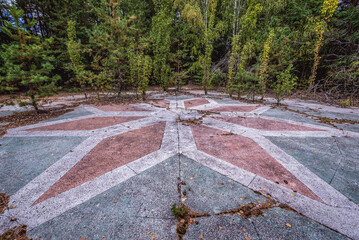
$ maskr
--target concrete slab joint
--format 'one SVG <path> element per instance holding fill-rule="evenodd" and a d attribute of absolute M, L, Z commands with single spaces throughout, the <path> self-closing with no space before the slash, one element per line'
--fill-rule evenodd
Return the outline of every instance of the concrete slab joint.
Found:
<path fill-rule="evenodd" d="M 354 131 L 344 131 L 306 119 L 296 119 L 292 113 L 275 111 L 266 105 L 241 103 L 218 95 L 214 99 L 189 96 L 168 96 L 160 94 L 146 103 L 131 105 L 83 106 L 67 117 L 13 129 L 1 140 L 1 191 L 11 193 L 9 207 L 0 217 L 0 233 L 24 223 L 33 237 L 50 236 L 47 231 L 55 232 L 44 227 L 53 224 L 63 224 L 69 213 L 75 216 L 91 206 L 102 206 L 109 211 L 94 215 L 112 219 L 115 206 L 120 210 L 116 224 L 100 227 L 114 232 L 119 226 L 128 229 L 130 222 L 169 230 L 156 236 L 149 229 L 145 235 L 122 235 L 123 239 L 142 239 L 153 236 L 167 239 L 176 239 L 175 221 L 169 210 L 171 203 L 183 204 L 195 211 L 201 211 L 209 214 L 207 219 L 196 220 L 205 225 L 190 225 L 184 239 L 202 238 L 206 234 L 212 239 L 223 239 L 236 233 L 232 239 L 270 239 L 260 225 L 270 219 L 270 224 L 277 224 L 274 215 L 279 212 L 284 220 L 289 217 L 309 229 L 306 223 L 314 221 L 312 228 L 320 229 L 320 234 L 337 234 L 359 240 L 359 167 L 358 148 L 354 149 L 359 140 L 359 133 Z M 279 203 L 287 205 L 299 213 L 276 207 L 266 209 L 260 217 L 247 220 L 235 215 L 215 215 L 249 203 L 244 196 L 238 195 L 240 191 L 247 193 L 248 199 L 262 203 L 268 195 Z M 46 148 L 40 148 L 26 159 L 27 144 L 31 145 L 42 142 Z M 32 174 L 10 169 L 21 169 L 20 164 L 33 169 Z M 231 230 L 220 232 L 205 228 L 211 224 L 220 229 L 226 227 Z M 112 195 L 117 198 L 110 200 L 118 205 L 110 206 L 104 199 Z M 64 149 L 54 153 L 56 146 L 51 147 L 51 141 Z M 163 201 L 167 206 L 152 207 L 157 201 Z M 295 106 L 303 106 L 304 102 L 287 102 Z M 287 228 L 293 230 L 292 225 L 287 222 Z M 235 226 L 244 226 L 240 232 Z M 295 232 L 301 236 L 310 236 L 303 233 Z M 334 108 L 328 107 L 333 115 Z M 90 211 L 100 211 L 96 207 Z M 121 189 L 120 193 L 114 190 Z"/>

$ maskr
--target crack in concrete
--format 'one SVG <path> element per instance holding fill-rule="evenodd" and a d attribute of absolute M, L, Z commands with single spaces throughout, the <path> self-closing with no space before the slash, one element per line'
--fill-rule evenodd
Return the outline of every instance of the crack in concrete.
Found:
<path fill-rule="evenodd" d="M 339 169 L 344 158 L 343 154 L 341 150 L 337 141 L 336 137 L 334 137 L 334 142 L 335 142 L 339 152 L 341 156 L 341 158 L 336 169 L 334 174 L 329 183 L 330 184 L 331 184 L 338 171 L 338 169 Z"/>
<path fill-rule="evenodd" d="M 249 219 L 249 221 L 253 227 L 256 235 L 259 240 L 261 240 L 261 239 L 256 227 L 255 226 L 255 225 L 251 219 Z"/>

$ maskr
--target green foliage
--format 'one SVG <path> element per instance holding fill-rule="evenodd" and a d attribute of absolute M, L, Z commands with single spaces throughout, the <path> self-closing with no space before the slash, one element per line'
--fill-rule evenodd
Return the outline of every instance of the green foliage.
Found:
<path fill-rule="evenodd" d="M 319 52 L 321 48 L 323 43 L 324 35 L 327 24 L 327 23 L 333 15 L 335 11 L 338 7 L 339 0 L 324 0 L 322 7 L 321 14 L 321 18 L 317 18 L 316 23 L 315 30 L 317 37 L 317 38 L 314 50 L 314 61 L 312 69 L 312 73 L 310 78 L 309 81 L 309 85 L 308 92 L 311 92 L 313 90 L 317 72 L 318 67 L 321 57 L 319 56 Z"/>
<path fill-rule="evenodd" d="M 198 47 L 201 47 L 205 50 L 199 54 L 198 62 L 202 69 L 203 73 L 202 84 L 206 95 L 211 82 L 210 71 L 212 60 L 213 44 L 215 40 L 219 38 L 224 29 L 224 25 L 223 22 L 215 22 L 216 11 L 218 0 L 209 0 L 204 2 L 197 0 L 195 1 L 187 1 L 182 11 L 182 13 L 188 24 L 193 28 L 197 30 L 199 34 L 199 38 Z M 197 52 L 197 49 L 192 50 Z"/>
<path fill-rule="evenodd" d="M 211 81 L 212 85 L 217 87 L 220 86 L 225 86 L 226 74 L 221 71 L 220 69 L 216 69 L 211 75 Z"/>
<path fill-rule="evenodd" d="M 67 33 L 68 31 L 67 49 L 71 63 L 70 64 L 70 69 L 74 72 L 75 76 L 75 81 L 80 85 L 84 92 L 86 91 L 86 87 L 87 83 L 88 75 L 85 70 L 85 66 L 83 63 L 81 44 L 79 41 L 76 41 L 76 23 L 73 21 L 68 21 L 68 24 Z"/>
<path fill-rule="evenodd" d="M 230 96 L 231 94 L 232 85 L 240 86 L 242 84 L 236 81 L 232 83 L 232 79 L 236 74 L 240 74 L 245 68 L 248 60 L 253 53 L 253 40 L 251 39 L 253 32 L 256 28 L 257 20 L 263 9 L 262 5 L 256 1 L 250 1 L 246 13 L 240 18 L 239 23 L 239 32 L 234 34 L 232 40 L 232 47 L 229 61 L 228 78 L 227 86 Z M 235 80 L 239 80 L 240 76 L 235 78 Z M 238 66 L 237 64 L 238 60 L 240 62 Z M 237 68 L 237 71 L 234 70 Z"/>
<path fill-rule="evenodd" d="M 232 86 L 231 91 L 233 92 L 237 92 L 238 96 L 239 99 L 241 95 L 242 94 L 246 93 L 247 97 L 247 98 L 251 98 L 254 102 L 256 94 L 257 95 L 262 95 L 263 93 L 263 86 L 262 88 L 263 83 L 257 75 L 251 72 L 245 71 L 240 71 L 236 76 L 236 78 L 240 78 L 239 80 L 235 79 L 236 84 Z"/>
<path fill-rule="evenodd" d="M 263 52 L 261 56 L 260 63 L 260 80 L 262 85 L 263 91 L 264 94 L 265 90 L 265 89 L 268 76 L 267 71 L 267 66 L 268 68 L 270 49 L 271 49 L 274 36 L 274 31 L 272 28 L 271 30 L 266 41 L 265 42 L 263 48 Z"/>
<path fill-rule="evenodd" d="M 293 89 L 296 85 L 297 77 L 292 75 L 291 70 L 292 72 L 293 67 L 294 66 L 290 64 L 285 70 L 285 71 L 279 74 L 276 81 L 273 85 L 273 91 L 275 95 L 275 98 L 279 104 L 282 99 L 283 101 L 283 97 L 291 94 Z"/>
<path fill-rule="evenodd" d="M 263 93 L 274 86 L 279 92 L 277 83 L 285 80 L 290 67 L 291 80 L 295 79 L 297 88 L 334 93 L 344 93 L 350 101 L 359 96 L 358 52 L 359 36 L 359 14 L 358 1 L 318 0 L 299 1 L 295 0 L 174 0 L 148 0 L 144 1 L 118 0 L 16 0 L 9 8 L 4 2 L 0 3 L 1 10 L 0 15 L 0 91 L 15 94 L 19 91 L 25 92 L 33 98 L 34 106 L 39 97 L 49 94 L 62 85 L 66 89 L 79 88 L 83 91 L 116 91 L 119 95 L 123 89 L 135 90 L 144 96 L 148 85 L 159 85 L 165 90 L 176 85 L 177 90 L 186 83 L 201 84 L 206 92 L 210 86 L 226 86 L 229 93 L 247 94 L 252 97 Z"/>
<path fill-rule="evenodd" d="M 168 87 L 171 83 L 170 81 L 171 69 L 169 63 L 169 54 L 171 43 L 171 37 L 173 30 L 173 10 L 172 1 L 166 0 L 155 0 L 156 11 L 156 15 L 152 18 L 152 22 L 151 39 L 153 48 L 154 56 L 153 66 L 154 68 L 154 75 L 156 82 L 160 84 L 163 90 L 167 91 Z"/>
<path fill-rule="evenodd" d="M 184 217 L 184 216 L 187 212 L 187 210 L 185 204 L 181 204 L 178 208 L 177 204 L 173 204 L 171 210 L 172 213 L 175 218 L 177 218 Z"/>
<path fill-rule="evenodd" d="M 32 104 L 37 111 L 38 109 L 37 103 L 40 98 L 50 95 L 58 89 L 54 83 L 61 78 L 57 75 L 51 74 L 54 69 L 53 63 L 55 59 L 51 51 L 50 46 L 53 40 L 53 38 L 43 39 L 39 36 L 34 35 L 25 29 L 34 23 L 22 23 L 22 18 L 24 14 L 22 10 L 18 10 L 15 6 L 9 7 L 9 12 L 14 20 L 14 25 L 10 22 L 6 22 L 6 27 L 0 28 L 11 37 L 15 41 L 9 45 L 2 45 L 3 52 L 2 53 L 3 65 L 0 70 L 4 75 L 0 76 L 1 90 L 4 91 L 12 92 L 19 89 L 26 92 L 26 95 L 31 97 Z"/>

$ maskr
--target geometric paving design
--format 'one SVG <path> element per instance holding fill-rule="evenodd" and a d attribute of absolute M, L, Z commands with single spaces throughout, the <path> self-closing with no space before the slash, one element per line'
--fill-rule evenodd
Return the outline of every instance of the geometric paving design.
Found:
<path fill-rule="evenodd" d="M 163 108 L 169 108 L 170 102 L 171 101 L 165 100 L 160 100 L 162 99 L 156 100 L 158 99 L 154 99 L 150 101 L 149 104 L 151 104 L 156 107 Z"/>
<path fill-rule="evenodd" d="M 218 117 L 214 119 L 217 119 L 223 121 L 240 125 L 248 128 L 252 128 L 260 130 L 277 131 L 322 131 L 322 130 L 315 128 L 307 127 L 273 120 L 266 119 L 255 117 L 242 118 L 236 117 L 232 117 L 224 118 L 226 117 L 218 118 Z"/>
<path fill-rule="evenodd" d="M 359 239 L 359 206 L 355 203 L 359 180 L 355 176 L 358 164 L 358 151 L 355 145 L 359 136 L 358 132 L 342 131 L 311 119 L 284 111 L 275 111 L 268 106 L 239 103 L 229 99 L 222 102 L 211 99 L 186 96 L 170 96 L 147 103 L 131 105 L 80 106 L 82 112 L 91 112 L 90 116 L 76 113 L 41 123 L 12 129 L 1 140 L 6 146 L 1 146 L 0 158 L 13 160 L 4 162 L 16 171 L 16 179 L 0 182 L 1 189 L 9 189 L 11 209 L 6 210 L 0 217 L 0 233 L 17 225 L 26 224 L 35 237 L 66 239 L 100 239 L 106 232 L 115 239 L 144 239 L 153 236 L 142 231 L 152 232 L 151 227 L 156 228 L 161 239 L 176 239 L 175 226 L 169 207 L 178 200 L 177 189 L 181 181 L 192 182 L 182 187 L 188 192 L 178 203 L 185 202 L 192 210 L 214 214 L 247 203 L 241 193 L 245 193 L 251 201 L 264 201 L 263 196 L 254 197 L 254 191 L 269 195 L 278 202 L 287 204 L 307 218 L 293 212 L 289 214 L 282 209 L 268 212 L 269 220 L 258 218 L 252 221 L 245 221 L 241 218 L 222 220 L 230 230 L 235 224 L 246 226 L 253 235 L 240 234 L 243 238 L 249 237 L 255 239 L 272 231 L 262 224 L 282 224 L 276 217 L 276 211 L 285 216 L 297 216 L 296 221 L 306 228 L 300 232 L 293 232 L 294 236 L 314 238 L 318 237 L 338 239 L 337 235 L 321 225 L 325 225 L 351 238 Z M 315 144 L 322 148 L 325 139 L 333 139 L 339 147 L 339 153 L 333 157 L 310 155 L 311 147 L 313 137 L 317 139 Z M 200 227 L 190 226 L 194 231 L 188 233 L 188 239 L 200 238 L 197 233 L 221 219 L 213 215 Z M 215 232 L 207 239 L 237 239 L 242 237 L 231 236 L 235 229 L 219 235 Z M 43 139 L 30 155 L 31 147 L 24 147 L 25 142 Z M 324 163 L 328 161 L 329 170 L 310 166 L 310 161 Z M 304 145 L 289 145 L 289 140 L 295 138 L 302 140 Z M 7 169 L 5 165 L 1 165 L 0 174 L 15 174 Z M 66 233 L 68 223 L 72 218 L 76 224 Z M 310 230 L 311 223 L 314 227 L 313 234 L 303 233 Z M 34 168 L 33 174 L 20 168 Z M 17 188 L 9 187 L 13 182 L 17 182 Z M 323 104 L 322 111 L 331 110 Z M 192 116 L 197 120 L 183 121 Z M 324 171 L 332 175 L 322 177 Z M 168 159 L 177 159 L 173 165 Z M 81 229 L 75 226 L 84 224 Z M 257 228 L 264 232 L 256 233 Z M 50 141 L 42 147 L 44 141 Z M 170 192 L 163 194 L 166 188 Z M 300 148 L 306 149 L 301 154 Z M 108 194 L 114 198 L 107 198 Z"/>
<path fill-rule="evenodd" d="M 269 155 L 259 146 L 252 140 L 242 136 L 231 134 L 227 132 L 203 126 L 193 125 L 191 127 L 197 147 L 200 150 L 216 157 L 224 160 L 232 164 L 259 175 L 276 183 L 288 188 L 319 201 L 321 200 L 309 189 L 287 170 L 277 161 Z"/>
<path fill-rule="evenodd" d="M 30 131 L 44 131 L 65 130 L 92 130 L 106 127 L 123 123 L 136 120 L 143 118 L 144 117 L 95 117 L 91 118 L 87 118 L 82 120 L 78 120 L 62 123 L 46 126 L 27 130 Z"/>
<path fill-rule="evenodd" d="M 113 239 L 151 239 L 152 235 L 156 235 L 155 239 L 178 240 L 175 231 L 177 222 L 165 206 L 173 205 L 173 196 L 177 194 L 178 172 L 181 164 L 182 179 L 188 183 L 183 187 L 187 192 L 188 198 L 185 202 L 190 208 L 213 215 L 219 211 L 237 207 L 237 204 L 246 204 L 250 202 L 265 201 L 265 198 L 240 184 L 233 181 L 228 184 L 228 178 L 184 156 L 174 156 L 148 170 L 114 187 L 75 207 L 55 218 L 31 230 L 28 236 L 34 239 L 80 239 L 84 236 L 88 239 Z M 347 239 L 346 237 L 321 225 L 310 219 L 292 212 L 277 208 L 270 211 L 266 211 L 267 216 L 252 219 L 252 223 L 237 215 L 231 216 L 215 216 L 207 218 L 197 218 L 198 223 L 190 226 L 184 238 L 185 240 L 200 239 L 200 234 L 206 239 L 254 239 L 258 239 L 258 235 L 263 239 L 304 239 Z M 288 221 L 294 226 L 290 229 L 285 225 Z M 238 196 L 246 196 L 246 199 L 239 200 Z M 219 225 L 224 229 L 219 231 Z M 275 224 L 273 230 L 271 222 Z M 256 231 L 256 229 L 263 229 L 263 231 Z M 226 183 L 223 187 L 220 182 Z M 166 183 L 161 185 L 155 183 Z M 207 194 L 202 194 L 204 190 Z M 277 227 L 281 231 L 276 231 Z"/>
<path fill-rule="evenodd" d="M 149 111 L 145 109 L 140 107 L 129 105 L 104 105 L 102 106 L 96 106 L 97 109 L 107 112 L 116 111 Z"/>
<path fill-rule="evenodd" d="M 250 112 L 258 108 L 257 106 L 235 106 L 227 105 L 229 106 L 224 105 L 224 106 L 213 108 L 208 110 L 215 112 Z"/>
<path fill-rule="evenodd" d="M 208 104 L 209 102 L 209 101 L 205 99 L 199 98 L 200 99 L 188 100 L 184 101 L 184 104 L 186 109 L 199 106 L 201 105 Z"/>
<path fill-rule="evenodd" d="M 271 141 L 289 154 L 294 157 L 306 167 L 322 179 L 356 203 L 359 204 L 359 147 L 359 138 L 338 138 L 334 137 L 326 138 L 305 138 L 307 139 L 293 137 L 289 138 L 273 137 L 269 137 Z"/>
<path fill-rule="evenodd" d="M 122 134 L 107 138 L 103 140 L 72 168 L 57 182 L 38 199 L 34 204 L 38 203 L 70 189 L 80 185 L 95 178 L 135 160 L 140 158 L 161 148 L 162 139 L 165 127 L 165 122 L 161 122 L 150 126 L 135 130 Z"/>

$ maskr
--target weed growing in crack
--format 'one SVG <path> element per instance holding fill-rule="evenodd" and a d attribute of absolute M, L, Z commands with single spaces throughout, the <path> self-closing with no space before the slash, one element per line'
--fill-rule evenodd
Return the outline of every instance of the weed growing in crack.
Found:
<path fill-rule="evenodd" d="M 182 204 L 178 207 L 176 203 L 172 205 L 171 211 L 172 213 L 175 218 L 179 218 L 180 216 L 182 219 L 187 212 L 187 210 L 185 204 Z"/>

